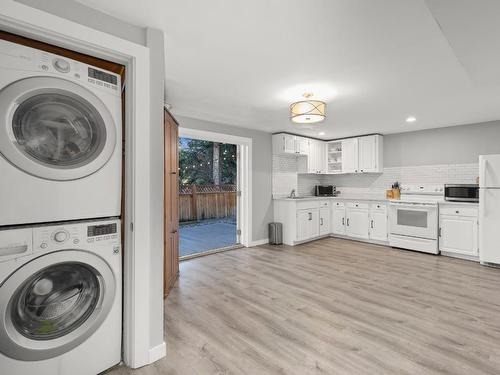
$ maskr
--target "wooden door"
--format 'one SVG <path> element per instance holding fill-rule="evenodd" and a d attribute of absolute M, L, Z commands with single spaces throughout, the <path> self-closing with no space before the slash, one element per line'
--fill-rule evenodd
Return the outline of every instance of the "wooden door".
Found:
<path fill-rule="evenodd" d="M 178 123 L 166 109 L 164 115 L 164 214 L 164 296 L 166 297 L 173 286 L 179 274 L 179 206 L 178 183 Z"/>

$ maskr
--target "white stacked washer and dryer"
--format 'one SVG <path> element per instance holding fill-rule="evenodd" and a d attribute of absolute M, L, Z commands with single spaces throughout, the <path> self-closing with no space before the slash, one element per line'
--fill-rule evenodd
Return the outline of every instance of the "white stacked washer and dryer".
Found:
<path fill-rule="evenodd" d="M 0 40 L 0 372 L 6 374 L 77 375 L 96 374 L 120 362 L 121 356 L 122 277 L 120 228 L 121 192 L 121 83 L 119 75 L 60 56 L 6 41 Z"/>

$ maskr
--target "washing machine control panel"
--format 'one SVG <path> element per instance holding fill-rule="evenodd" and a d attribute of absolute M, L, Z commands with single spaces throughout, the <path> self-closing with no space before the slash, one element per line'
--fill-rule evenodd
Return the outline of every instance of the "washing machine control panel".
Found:
<path fill-rule="evenodd" d="M 119 75 L 111 72 L 106 71 L 68 58 L 42 51 L 37 51 L 37 55 L 35 59 L 37 69 L 43 72 L 52 73 L 63 76 L 68 79 L 70 79 L 107 91 L 116 95 L 120 95 L 120 88 L 121 84 Z"/>
<path fill-rule="evenodd" d="M 33 246 L 35 251 L 51 250 L 58 249 L 83 248 L 89 244 L 108 244 L 111 242 L 119 243 L 120 239 L 118 220 L 107 221 L 87 223 L 83 222 L 73 224 L 69 223 L 59 226 L 41 226 L 33 229 Z"/>

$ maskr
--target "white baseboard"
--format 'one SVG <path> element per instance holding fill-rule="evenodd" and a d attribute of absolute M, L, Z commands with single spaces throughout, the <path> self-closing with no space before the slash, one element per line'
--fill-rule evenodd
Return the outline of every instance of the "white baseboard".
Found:
<path fill-rule="evenodd" d="M 149 364 L 153 363 L 162 358 L 166 356 L 166 344 L 164 341 L 163 343 L 154 347 L 150 349 L 149 350 Z"/>
<path fill-rule="evenodd" d="M 252 241 L 249 247 L 251 247 L 267 244 L 269 243 L 269 239 L 267 238 L 263 239 L 254 241 Z"/>

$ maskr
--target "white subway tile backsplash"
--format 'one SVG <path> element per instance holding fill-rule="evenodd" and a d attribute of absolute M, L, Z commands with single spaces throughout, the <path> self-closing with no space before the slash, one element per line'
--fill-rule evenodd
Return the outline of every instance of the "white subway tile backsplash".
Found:
<path fill-rule="evenodd" d="M 281 194 L 283 190 L 287 195 L 293 187 L 300 195 L 313 195 L 315 185 L 328 184 L 336 185 L 339 191 L 348 192 L 352 189 L 363 193 L 359 194 L 381 194 L 386 189 L 390 188 L 393 182 L 397 181 L 401 184 L 434 184 L 457 183 L 475 183 L 479 170 L 478 163 L 462 164 L 449 164 L 384 168 L 383 174 L 318 175 L 307 175 L 297 174 L 297 161 L 295 156 L 274 156 L 273 161 L 273 174 L 280 177 L 273 176 L 273 194 Z M 286 177 L 282 177 L 285 171 Z"/>

